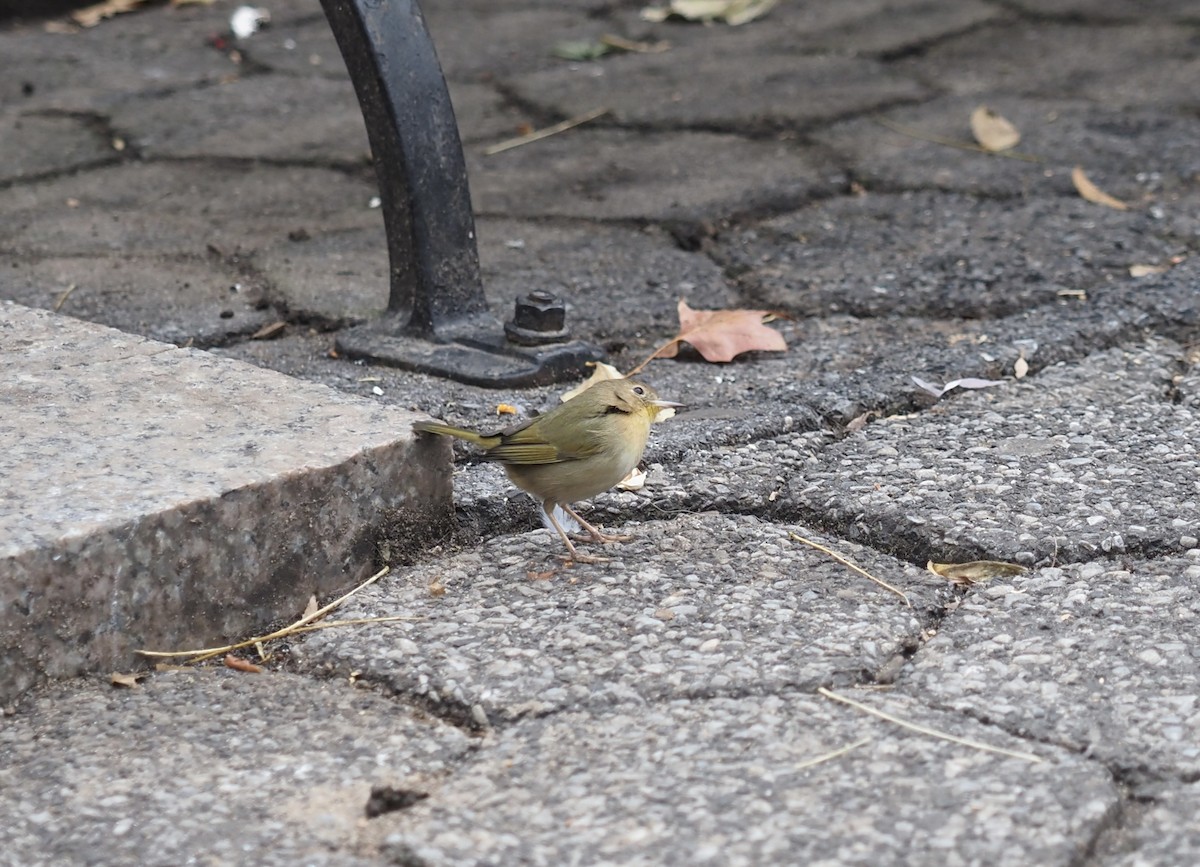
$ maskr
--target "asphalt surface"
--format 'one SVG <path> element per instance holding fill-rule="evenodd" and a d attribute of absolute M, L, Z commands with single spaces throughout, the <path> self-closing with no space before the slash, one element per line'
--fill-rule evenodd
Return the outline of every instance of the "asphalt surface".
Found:
<path fill-rule="evenodd" d="M 598 496 L 587 515 L 636 536 L 608 564 L 562 566 L 529 501 L 463 448 L 455 474 L 456 528 L 437 546 L 414 549 L 397 523 L 378 545 L 393 572 L 343 605 L 338 617 L 404 616 L 403 621 L 320 630 L 280 645 L 259 675 L 212 666 L 150 674 L 132 689 L 89 677 L 32 689 L 0 718 L 0 864 L 717 864 L 1180 865 L 1200 861 L 1200 651 L 1200 49 L 1200 16 L 1192 2 L 1109 0 L 787 3 L 742 27 L 640 20 L 641 2 L 427 2 L 424 8 L 451 88 L 466 150 L 487 293 L 501 315 L 530 287 L 564 294 L 572 328 L 628 370 L 676 331 L 675 304 L 782 310 L 789 349 L 711 365 L 691 353 L 650 363 L 643 377 L 690 409 L 653 429 L 645 488 Z M 527 413 L 552 405 L 565 386 L 496 392 L 348 361 L 329 352 L 339 330 L 377 316 L 387 303 L 387 254 L 363 123 L 333 39 L 316 0 L 271 3 L 269 27 L 239 42 L 227 34 L 232 2 L 149 6 L 84 29 L 30 20 L 1 29 L 0 297 L 237 359 L 461 424 L 495 426 L 500 402 Z M 971 149 L 970 114 L 987 104 L 1021 130 L 1015 156 Z M 552 55 L 557 43 L 613 35 L 670 48 L 569 62 Z M 925 570 L 927 561 L 1016 563 L 1027 570 L 965 587 Z M 568 132 L 488 157 L 486 145 L 602 107 L 610 112 Z M 1083 199 L 1071 178 L 1076 166 L 1125 210 Z M 934 397 L 912 378 L 941 385 L 966 377 L 1000 382 Z M 893 586 L 885 589 L 796 537 L 818 542 Z M 273 322 L 287 323 L 271 340 L 253 336 Z"/>

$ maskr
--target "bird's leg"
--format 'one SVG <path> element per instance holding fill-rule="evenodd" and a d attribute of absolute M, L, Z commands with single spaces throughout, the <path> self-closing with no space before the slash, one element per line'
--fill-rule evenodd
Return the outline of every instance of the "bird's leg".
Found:
<path fill-rule="evenodd" d="M 547 501 L 543 503 L 543 510 L 549 521 L 565 544 L 569 552 L 569 557 L 563 558 L 569 562 L 574 561 L 588 563 L 597 563 L 610 562 L 610 558 L 584 554 L 579 553 L 558 521 L 553 514 L 554 503 Z M 585 522 L 580 521 L 581 525 L 587 527 L 593 531 L 598 532 Z M 566 511 L 571 512 L 570 508 L 563 506 Z M 575 519 L 579 520 L 577 514 Z"/>
<path fill-rule="evenodd" d="M 568 505 L 562 504 L 563 510 L 579 523 L 582 528 L 587 531 L 590 536 L 593 540 L 602 543 L 630 541 L 633 537 L 630 535 L 605 534 L 599 529 L 585 520 Z"/>

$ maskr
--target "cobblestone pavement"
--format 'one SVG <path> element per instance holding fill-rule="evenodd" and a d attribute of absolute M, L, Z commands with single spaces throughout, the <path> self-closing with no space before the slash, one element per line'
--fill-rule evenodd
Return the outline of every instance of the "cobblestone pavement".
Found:
<path fill-rule="evenodd" d="M 132 690 L 92 677 L 36 688 L 0 721 L 0 864 L 775 864 L 1180 865 L 1200 861 L 1200 654 L 1200 15 L 1192 2 L 1112 0 L 787 0 L 745 26 L 641 20 L 642 0 L 426 0 L 425 12 L 445 69 L 465 145 L 487 294 L 501 315 L 530 287 L 564 294 L 573 330 L 627 370 L 675 332 L 675 305 L 779 309 L 789 349 L 713 366 L 690 354 L 651 363 L 644 377 L 690 410 L 654 428 L 644 489 L 598 496 L 591 517 L 635 534 L 612 563 L 561 568 L 529 502 L 463 449 L 455 475 L 457 524 L 439 546 L 412 551 L 398 525 L 379 544 L 393 572 L 345 604 L 339 617 L 405 615 L 396 623 L 322 630 L 292 641 L 260 676 L 215 668 L 153 674 Z M 270 26 L 241 41 L 227 34 L 233 2 L 210 4 L 152 4 L 81 30 L 62 20 L 6 22 L 0 30 L 0 297 L 254 364 L 462 424 L 493 425 L 500 401 L 527 413 L 556 402 L 561 387 L 496 392 L 349 362 L 329 352 L 339 330 L 379 315 L 387 302 L 387 252 L 362 118 L 317 0 L 267 0 Z M 971 148 L 970 114 L 984 104 L 1013 123 L 1023 136 L 1012 154 Z M 928 561 L 1006 560 L 1027 570 L 964 588 L 924 570 Z M 563 61 L 554 47 L 609 34 L 668 49 Z M 558 136 L 489 156 L 486 145 L 603 107 L 608 113 Z M 797 539 L 816 540 L 893 585 L 902 599 Z M 982 378 L 1002 384 L 932 396 L 913 382 Z M 1077 166 L 1124 210 L 1083 199 L 1071 179 Z M 253 335 L 275 321 L 287 325 L 269 341 Z"/>

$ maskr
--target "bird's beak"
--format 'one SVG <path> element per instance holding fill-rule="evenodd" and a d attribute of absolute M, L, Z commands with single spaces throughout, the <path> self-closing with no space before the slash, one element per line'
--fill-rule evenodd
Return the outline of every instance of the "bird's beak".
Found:
<path fill-rule="evenodd" d="M 656 399 L 648 403 L 660 409 L 678 409 L 685 408 L 685 404 L 660 399 Z"/>

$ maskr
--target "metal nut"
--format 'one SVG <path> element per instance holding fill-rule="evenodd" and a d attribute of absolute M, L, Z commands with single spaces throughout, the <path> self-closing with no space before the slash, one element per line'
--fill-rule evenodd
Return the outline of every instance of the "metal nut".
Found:
<path fill-rule="evenodd" d="M 505 333 L 510 341 L 522 345 L 531 346 L 564 341 L 569 337 L 569 330 L 566 326 L 566 310 L 564 300 L 544 288 L 532 291 L 516 300 L 513 318 L 505 324 Z"/>

